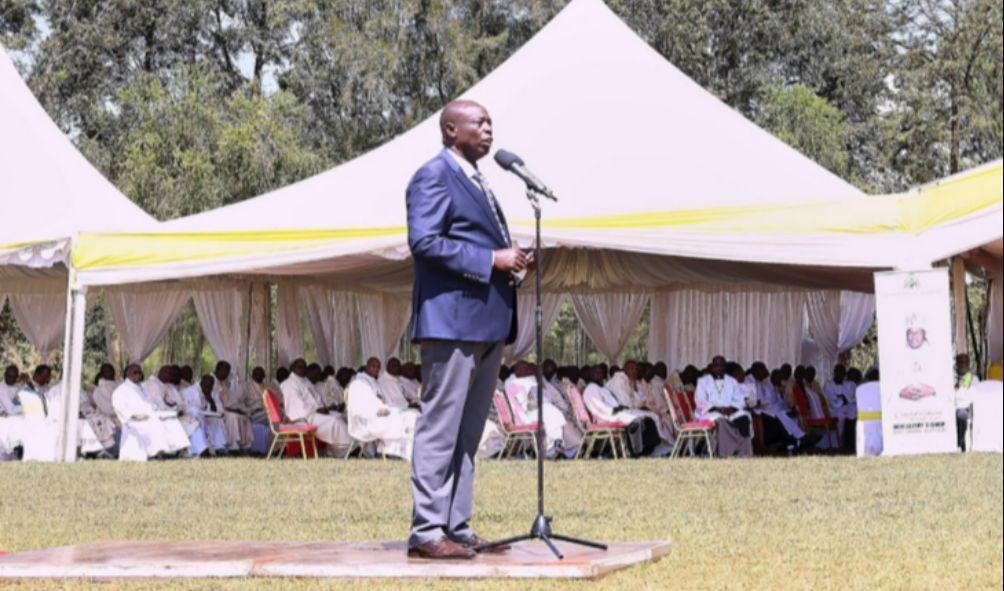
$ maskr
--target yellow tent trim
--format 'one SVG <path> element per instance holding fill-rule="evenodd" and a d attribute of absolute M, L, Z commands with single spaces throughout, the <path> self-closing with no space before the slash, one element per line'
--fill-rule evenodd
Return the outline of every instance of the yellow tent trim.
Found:
<path fill-rule="evenodd" d="M 597 216 L 548 220 L 548 229 L 587 229 L 614 230 L 678 228 L 682 230 L 713 233 L 824 233 L 869 234 L 899 232 L 916 234 L 1004 203 L 1002 165 L 1000 161 L 900 194 L 806 203 L 779 203 L 663 211 L 609 216 Z M 319 248 L 328 243 L 348 240 L 399 236 L 404 239 L 407 229 L 403 226 L 369 228 L 206 232 L 92 233 L 81 234 L 71 258 L 78 270 L 174 263 Z"/>
<path fill-rule="evenodd" d="M 72 255 L 73 265 L 80 270 L 128 266 L 140 264 L 166 264 L 211 259 L 263 254 L 280 251 L 293 251 L 321 247 L 326 244 L 356 239 L 389 237 L 399 235 L 403 238 L 407 234 L 404 226 L 340 229 L 237 231 L 218 232 L 108 233 L 82 233 Z"/>
<path fill-rule="evenodd" d="M 870 233 L 893 232 L 919 233 L 945 223 L 960 219 L 1004 202 L 1004 177 L 1000 161 L 927 185 L 905 194 L 888 195 L 806 203 L 780 203 L 661 211 L 619 215 L 553 219 L 547 222 L 548 228 L 621 230 L 630 229 L 684 227 L 688 230 L 706 232 L 847 233 Z M 533 221 L 519 221 L 519 225 L 531 225 Z"/>

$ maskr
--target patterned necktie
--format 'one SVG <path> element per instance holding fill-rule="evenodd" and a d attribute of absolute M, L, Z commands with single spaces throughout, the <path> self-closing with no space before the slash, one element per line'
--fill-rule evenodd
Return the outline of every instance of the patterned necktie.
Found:
<path fill-rule="evenodd" d="M 484 193 L 488 201 L 489 207 L 507 246 L 511 246 L 511 240 L 508 232 L 505 226 L 502 222 L 500 216 L 497 202 L 493 193 L 488 185 L 487 181 L 479 170 L 473 177 Z"/>

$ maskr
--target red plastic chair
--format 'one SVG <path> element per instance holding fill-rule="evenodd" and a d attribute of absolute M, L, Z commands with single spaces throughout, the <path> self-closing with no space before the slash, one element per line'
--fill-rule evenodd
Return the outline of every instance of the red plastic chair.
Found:
<path fill-rule="evenodd" d="M 496 391 L 493 396 L 493 401 L 501 426 L 504 437 L 502 449 L 499 454 L 499 459 L 510 457 L 520 445 L 524 446 L 529 441 L 535 453 L 539 453 L 536 436 L 537 422 L 518 424 L 513 419 L 512 409 L 502 392 Z"/>
<path fill-rule="evenodd" d="M 666 385 L 663 392 L 676 433 L 676 438 L 672 452 L 670 457 L 678 457 L 682 452 L 684 443 L 688 443 L 688 449 L 691 456 L 695 455 L 694 443 L 704 443 L 709 457 L 713 448 L 711 438 L 715 428 L 715 421 L 705 420 L 694 420 L 690 399 L 686 392 L 675 392 L 671 390 L 670 385 Z"/>
<path fill-rule="evenodd" d="M 599 450 L 605 449 L 606 445 L 610 446 L 615 459 L 628 457 L 624 437 L 628 424 L 620 422 L 595 421 L 589 412 L 582 395 L 575 386 L 570 386 L 568 390 L 568 396 L 572 404 L 576 418 L 583 435 L 576 457 L 591 457 L 594 445 L 598 442 L 603 442 L 603 446 Z M 618 444 L 620 448 L 618 453 Z"/>
<path fill-rule="evenodd" d="M 271 459 L 274 453 L 294 444 L 299 444 L 303 459 L 308 459 L 306 441 L 311 442 L 314 460 L 318 457 L 318 451 L 316 437 L 317 426 L 313 425 L 288 422 L 284 416 L 279 403 L 274 393 L 267 389 L 263 392 L 263 401 L 268 417 L 268 421 L 273 440 L 266 459 Z"/>
<path fill-rule="evenodd" d="M 837 418 L 833 417 L 812 418 L 809 404 L 806 393 L 801 386 L 795 386 L 793 390 L 793 396 L 795 407 L 804 430 L 809 431 L 814 429 L 824 431 L 824 435 L 833 434 L 832 442 L 839 442 L 838 431 L 839 422 Z"/>

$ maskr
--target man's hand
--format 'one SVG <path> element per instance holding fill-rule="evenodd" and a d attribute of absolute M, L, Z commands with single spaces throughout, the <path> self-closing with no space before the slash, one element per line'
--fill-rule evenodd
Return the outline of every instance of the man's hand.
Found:
<path fill-rule="evenodd" d="M 389 409 L 383 408 L 382 408 L 377 411 L 376 415 L 379 417 L 385 417 L 390 415 L 390 413 Z"/>
<path fill-rule="evenodd" d="M 528 262 L 528 257 L 520 248 L 509 248 L 494 251 L 494 269 L 504 272 L 520 272 L 526 269 Z"/>

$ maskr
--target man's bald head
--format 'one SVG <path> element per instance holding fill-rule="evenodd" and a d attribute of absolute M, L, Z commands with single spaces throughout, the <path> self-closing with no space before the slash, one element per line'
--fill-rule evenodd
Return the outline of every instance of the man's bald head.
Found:
<path fill-rule="evenodd" d="M 493 139 L 492 121 L 487 111 L 482 105 L 470 100 L 460 99 L 448 103 L 444 108 L 440 117 L 440 126 L 443 145 L 460 153 L 464 158 L 472 163 L 487 155 L 490 150 Z"/>

